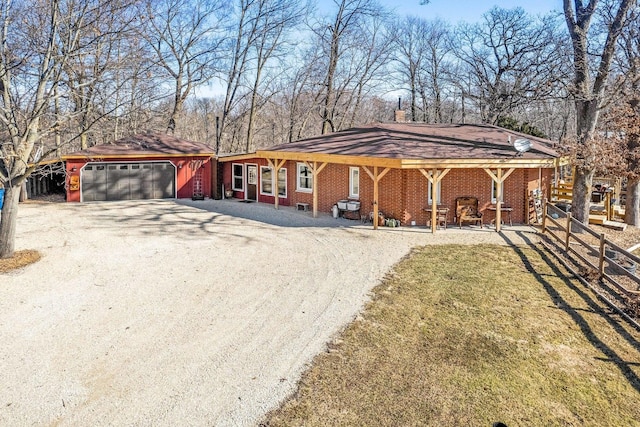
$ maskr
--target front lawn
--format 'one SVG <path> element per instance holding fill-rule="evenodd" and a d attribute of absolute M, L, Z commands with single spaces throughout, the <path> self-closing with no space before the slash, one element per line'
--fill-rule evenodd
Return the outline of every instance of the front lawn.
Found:
<path fill-rule="evenodd" d="M 303 378 L 295 395 L 264 422 L 270 426 L 418 426 L 489 426 L 498 421 L 514 426 L 532 425 L 609 426 L 637 425 L 640 419 L 640 333 L 621 321 L 577 280 L 565 278 L 567 274 L 543 248 L 517 248 L 497 246 L 449 246 L 427 246 L 415 251 L 395 268 L 375 291 L 372 301 L 361 315 L 318 357 Z"/>

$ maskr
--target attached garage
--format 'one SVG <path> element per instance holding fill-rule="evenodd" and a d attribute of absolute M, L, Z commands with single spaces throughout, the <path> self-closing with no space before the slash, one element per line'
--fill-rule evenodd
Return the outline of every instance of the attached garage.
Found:
<path fill-rule="evenodd" d="M 189 198 L 200 199 L 211 196 L 214 187 L 212 168 L 214 154 L 212 149 L 205 144 L 184 140 L 166 134 L 148 133 L 124 138 L 113 143 L 100 145 L 64 156 L 68 176 L 67 187 L 67 200 L 79 202 L 152 199 L 180 198 Z"/>

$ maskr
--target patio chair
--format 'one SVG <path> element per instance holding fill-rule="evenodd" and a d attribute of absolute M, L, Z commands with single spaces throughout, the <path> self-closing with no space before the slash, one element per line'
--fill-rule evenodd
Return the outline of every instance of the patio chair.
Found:
<path fill-rule="evenodd" d="M 478 199 L 475 197 L 458 197 L 456 200 L 456 217 L 455 221 L 458 223 L 460 228 L 462 228 L 462 222 L 468 222 L 479 223 L 481 228 L 483 228 L 483 224 L 482 213 L 478 211 Z"/>

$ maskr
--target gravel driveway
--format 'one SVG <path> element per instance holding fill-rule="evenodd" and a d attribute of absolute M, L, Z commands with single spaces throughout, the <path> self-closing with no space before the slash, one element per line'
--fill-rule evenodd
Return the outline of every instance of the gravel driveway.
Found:
<path fill-rule="evenodd" d="M 168 200 L 82 204 L 23 204 L 20 208 L 16 249 L 38 249 L 44 257 L 40 262 L 0 278 L 0 425 L 75 425 L 232 426 L 255 425 L 265 412 L 275 407 L 295 389 L 297 379 L 316 353 L 361 310 L 370 292 L 391 266 L 417 245 L 455 242 L 519 243 L 536 236 L 529 227 L 509 227 L 502 236 L 491 230 L 450 229 L 432 235 L 422 227 L 372 230 L 370 226 L 324 215 L 314 220 L 308 213 L 234 201 L 176 201 Z"/>

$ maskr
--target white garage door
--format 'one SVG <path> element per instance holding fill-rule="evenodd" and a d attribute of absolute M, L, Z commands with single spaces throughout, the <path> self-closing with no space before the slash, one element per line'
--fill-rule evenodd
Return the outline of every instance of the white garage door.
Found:
<path fill-rule="evenodd" d="M 81 177 L 82 201 L 125 200 L 175 198 L 175 166 L 170 162 L 119 163 L 109 162 L 101 163 L 87 163 L 82 170 Z"/>

